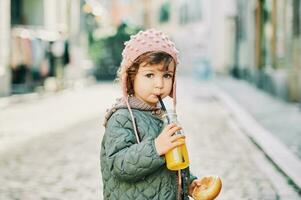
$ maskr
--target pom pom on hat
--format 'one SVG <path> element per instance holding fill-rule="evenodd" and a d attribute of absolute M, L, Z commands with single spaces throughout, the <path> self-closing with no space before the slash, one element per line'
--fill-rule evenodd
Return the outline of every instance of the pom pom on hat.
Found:
<path fill-rule="evenodd" d="M 123 57 L 123 60 L 126 59 L 132 62 L 139 56 L 144 53 L 152 51 L 162 51 L 167 53 L 170 54 L 177 64 L 178 64 L 178 52 L 174 44 L 163 32 L 155 30 L 156 29 L 149 29 L 145 31 L 141 31 L 135 35 L 132 35 L 130 40 L 125 42 L 125 47 L 122 53 Z M 129 64 L 125 66 L 121 66 L 126 68 L 131 65 L 131 63 L 127 63 Z"/>

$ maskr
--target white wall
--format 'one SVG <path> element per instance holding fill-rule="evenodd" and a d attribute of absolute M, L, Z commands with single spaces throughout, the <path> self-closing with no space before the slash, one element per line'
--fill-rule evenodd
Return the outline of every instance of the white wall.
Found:
<path fill-rule="evenodd" d="M 53 31 L 60 30 L 69 31 L 68 28 L 69 22 L 68 18 L 69 18 L 71 12 L 69 8 L 70 4 L 69 0 L 44 0 L 44 27 L 48 30 L 55 30 Z M 73 2 L 74 4 L 79 3 L 77 2 Z"/>
<path fill-rule="evenodd" d="M 186 24 L 180 24 L 180 10 L 186 3 L 188 11 L 188 15 L 194 15 L 195 13 L 190 12 L 196 12 L 196 7 L 195 9 L 196 2 L 191 1 L 187 0 L 179 0 L 177 1 L 171 1 L 171 17 L 170 21 L 167 26 L 161 25 L 160 29 L 161 29 L 168 33 L 175 42 L 176 46 L 179 51 L 180 61 L 179 69 L 179 73 L 185 74 L 189 74 L 194 73 L 196 69 L 199 65 L 201 60 L 206 56 L 207 52 L 206 42 L 208 39 L 208 29 L 204 13 L 205 9 L 203 4 L 204 0 L 199 2 L 200 7 L 198 12 L 202 14 L 202 18 L 195 20 L 190 21 Z"/>
<path fill-rule="evenodd" d="M 44 0 L 44 27 L 49 30 L 56 30 L 57 14 L 57 1 L 55 0 Z"/>
<path fill-rule="evenodd" d="M 77 38 L 80 32 L 80 20 L 81 12 L 80 14 L 81 9 L 80 4 L 80 0 L 72 0 L 70 4 L 70 19 L 69 23 L 70 27 L 70 36 L 73 38 L 71 38 L 75 43 L 79 41 L 74 41 L 75 39 L 79 39 Z"/>
<path fill-rule="evenodd" d="M 8 66 L 9 60 L 9 54 L 10 52 L 8 51 L 9 47 L 10 35 L 10 0 L 1 0 L 0 3 L 0 96 L 7 96 L 10 92 L 10 74 Z"/>
<path fill-rule="evenodd" d="M 222 0 L 224 1 L 216 0 L 212 0 L 210 1 L 204 1 L 207 10 L 205 10 L 207 23 L 209 27 L 209 38 L 208 42 L 209 50 L 209 55 L 213 68 L 217 71 L 221 72 L 225 71 L 232 59 L 233 53 L 233 43 L 235 34 L 234 23 L 234 17 L 236 14 L 236 0 Z"/>

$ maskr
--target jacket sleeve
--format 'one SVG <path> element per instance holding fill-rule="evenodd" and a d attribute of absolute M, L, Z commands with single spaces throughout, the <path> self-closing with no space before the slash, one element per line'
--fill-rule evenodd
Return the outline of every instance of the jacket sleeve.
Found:
<path fill-rule="evenodd" d="M 152 173 L 157 170 L 160 166 L 164 165 L 165 161 L 164 157 L 160 157 L 157 152 L 155 148 L 154 139 L 150 139 L 142 141 L 138 144 L 135 137 L 134 130 L 133 132 L 131 121 L 128 117 L 121 114 L 115 113 L 108 122 L 105 133 L 105 137 L 106 137 L 104 145 L 105 145 L 106 153 L 107 160 L 110 167 L 111 174 L 117 178 L 121 180 L 128 181 L 132 182 L 142 180 L 146 176 Z"/>
<path fill-rule="evenodd" d="M 189 182 L 191 186 L 191 184 L 195 179 L 199 179 L 190 172 Z"/>

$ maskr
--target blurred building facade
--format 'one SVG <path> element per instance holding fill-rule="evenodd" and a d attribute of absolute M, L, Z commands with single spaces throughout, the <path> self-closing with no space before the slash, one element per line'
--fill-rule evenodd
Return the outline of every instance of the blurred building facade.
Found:
<path fill-rule="evenodd" d="M 283 99 L 290 101 L 300 101 L 301 91 L 301 36 L 300 32 L 301 22 L 301 9 L 300 0 L 256 0 L 250 1 L 236 0 L 237 13 L 235 20 L 235 35 L 233 63 L 230 67 L 233 76 L 239 78 L 245 79 L 253 83 L 259 88 L 263 89 L 268 92 Z"/>
<path fill-rule="evenodd" d="M 107 4 L 112 10 L 111 13 L 117 24 L 124 20 L 145 28 L 154 27 L 163 30 L 173 37 L 177 45 L 183 51 L 180 52 L 181 60 L 186 64 L 185 69 L 191 71 L 191 68 L 195 67 L 204 60 L 208 60 L 207 64 L 218 73 L 230 73 L 235 77 L 248 80 L 258 87 L 265 90 L 270 93 L 283 99 L 291 101 L 299 101 L 301 94 L 301 67 L 300 14 L 301 10 L 300 5 L 300 0 L 253 0 L 249 1 L 239 0 L 229 0 L 221 1 L 217 0 L 205 1 L 196 1 L 179 0 L 173 1 L 145 0 L 141 1 L 135 0 L 114 0 Z M 189 40 L 189 36 L 194 39 Z M 191 45 L 187 45 L 190 41 Z"/>
<path fill-rule="evenodd" d="M 111 34 L 113 26 L 117 27 L 124 22 L 143 28 L 158 28 L 170 35 L 180 50 L 180 62 L 186 65 L 180 68 L 182 72 L 190 72 L 200 65 L 207 65 L 218 73 L 230 73 L 235 77 L 248 80 L 258 87 L 263 89 L 270 93 L 290 101 L 299 101 L 301 94 L 301 53 L 300 14 L 301 10 L 300 0 L 253 0 L 249 1 L 239 0 L 212 0 L 208 1 L 202 0 L 106 0 L 99 1 L 95 0 L 1 0 L 0 24 L 1 28 L 0 37 L 1 44 L 0 57 L 0 95 L 10 94 L 9 90 L 18 76 L 12 71 L 16 69 L 33 69 L 30 76 L 18 81 L 28 82 L 36 78 L 34 74 L 38 71 L 38 77 L 45 74 L 57 77 L 63 76 L 61 67 L 51 69 L 51 66 L 64 65 L 64 41 L 68 40 L 72 44 L 80 43 L 82 37 L 81 30 L 93 27 L 93 23 L 89 27 L 82 24 L 83 18 L 81 10 L 86 13 L 93 13 L 93 20 L 101 23 L 99 30 L 94 32 L 99 35 Z M 34 37 L 40 40 L 47 40 L 51 47 L 47 52 L 47 45 L 38 47 L 45 50 L 48 57 L 48 62 L 41 62 L 41 56 L 33 52 L 29 55 L 19 56 L 21 51 L 28 48 L 28 37 Z M 35 58 L 41 63 L 38 65 L 27 57 Z M 20 66 L 20 57 L 25 64 Z"/>
<path fill-rule="evenodd" d="M 0 20 L 0 61 L 0 96 L 6 96 L 11 94 L 31 92 L 35 90 L 35 87 L 40 86 L 44 82 L 47 77 L 53 77 L 58 80 L 63 78 L 63 67 L 70 62 L 70 44 L 77 44 L 79 40 L 80 28 L 80 16 L 82 0 L 5 0 L 1 1 Z"/>

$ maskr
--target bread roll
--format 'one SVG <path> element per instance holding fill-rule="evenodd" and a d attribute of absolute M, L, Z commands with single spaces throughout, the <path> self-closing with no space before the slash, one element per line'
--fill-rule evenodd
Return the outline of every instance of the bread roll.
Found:
<path fill-rule="evenodd" d="M 194 199 L 195 200 L 212 200 L 216 198 L 220 192 L 222 187 L 222 183 L 220 178 L 217 176 L 206 176 L 201 179 L 201 186 L 199 186 L 195 187 L 193 191 L 192 196 Z"/>

